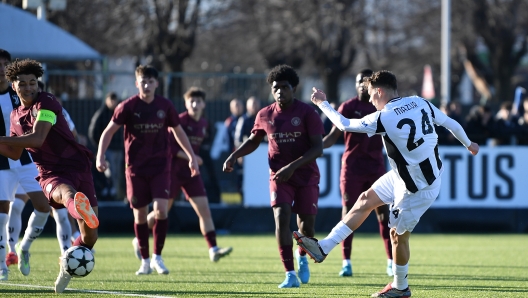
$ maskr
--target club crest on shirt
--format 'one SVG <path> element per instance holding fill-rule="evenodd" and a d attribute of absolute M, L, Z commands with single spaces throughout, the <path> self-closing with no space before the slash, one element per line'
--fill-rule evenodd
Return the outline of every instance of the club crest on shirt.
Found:
<path fill-rule="evenodd" d="M 157 115 L 157 117 L 161 119 L 165 118 L 165 111 L 161 110 L 158 110 Z"/>
<path fill-rule="evenodd" d="M 301 123 L 301 121 L 299 117 L 294 117 L 293 119 L 292 117 L 291 124 L 294 126 L 299 126 Z"/>

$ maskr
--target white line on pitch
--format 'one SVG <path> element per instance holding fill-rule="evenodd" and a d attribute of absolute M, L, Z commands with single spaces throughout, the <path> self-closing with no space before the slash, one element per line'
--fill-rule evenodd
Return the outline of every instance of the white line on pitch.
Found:
<path fill-rule="evenodd" d="M 66 288 L 66 290 L 70 291 L 79 292 L 90 293 L 107 294 L 112 295 L 127 296 L 136 297 L 159 298 L 170 298 L 169 296 L 149 295 L 138 294 L 130 293 L 117 292 L 113 291 L 91 290 L 74 289 L 70 288 Z M 54 290 L 54 287 L 25 284 L 15 284 L 0 282 L 0 285 L 13 286 L 32 288 L 38 288 L 49 289 Z"/>

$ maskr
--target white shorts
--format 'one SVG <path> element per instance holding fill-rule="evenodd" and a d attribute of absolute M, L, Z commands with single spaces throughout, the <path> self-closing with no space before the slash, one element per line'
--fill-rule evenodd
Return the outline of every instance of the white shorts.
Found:
<path fill-rule="evenodd" d="M 38 171 L 35 165 L 32 163 L 22 166 L 7 170 L 0 170 L 0 201 L 13 201 L 15 194 L 35 192 L 38 191 L 42 191 L 41 187 L 35 179 L 36 176 L 38 176 Z M 20 189 L 23 192 L 19 192 Z"/>
<path fill-rule="evenodd" d="M 422 189 L 415 193 L 413 193 L 407 190 L 403 181 L 398 176 L 394 170 L 391 170 L 378 179 L 371 187 L 384 203 L 388 204 L 390 209 L 389 223 L 388 226 L 396 229 L 397 234 L 401 235 L 407 231 L 412 232 L 421 217 L 428 209 L 439 195 L 441 183 L 441 177 L 437 178 L 433 184 Z"/>

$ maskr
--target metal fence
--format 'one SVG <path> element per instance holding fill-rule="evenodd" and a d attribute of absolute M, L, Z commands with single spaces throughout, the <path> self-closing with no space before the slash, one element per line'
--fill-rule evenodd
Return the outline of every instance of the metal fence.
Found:
<path fill-rule="evenodd" d="M 266 81 L 266 74 L 201 73 L 160 73 L 158 93 L 170 99 L 175 105 L 179 113 L 185 110 L 182 94 L 192 86 L 201 87 L 207 93 L 205 115 L 211 124 L 212 134 L 216 134 L 215 122 L 223 122 L 229 115 L 229 103 L 231 99 L 238 98 L 244 101 L 251 96 L 255 96 L 261 100 L 263 105 L 270 102 L 270 88 Z M 69 113 L 75 123 L 77 131 L 81 134 L 87 135 L 89 123 L 93 115 L 103 102 L 105 94 L 111 91 L 116 92 L 121 99 L 125 99 L 137 93 L 134 72 L 73 71 L 61 70 L 47 70 L 44 79 L 47 91 L 62 99 L 63 105 Z M 213 166 L 208 169 L 214 169 L 221 193 L 229 193 L 237 191 L 236 175 L 227 175 L 221 171 L 223 160 L 227 157 L 228 151 L 212 162 Z M 208 189 L 209 199 L 218 201 L 218 191 L 214 195 L 214 187 Z M 211 174 L 207 173 L 204 177 L 207 188 L 211 179 Z M 96 148 L 88 143 L 89 148 L 95 152 Z"/>

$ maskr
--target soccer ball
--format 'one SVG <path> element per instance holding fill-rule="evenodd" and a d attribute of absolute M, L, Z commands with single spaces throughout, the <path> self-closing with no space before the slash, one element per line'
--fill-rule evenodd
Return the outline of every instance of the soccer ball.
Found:
<path fill-rule="evenodd" d="M 84 277 L 88 275 L 94 268 L 95 262 L 94 256 L 90 249 L 83 246 L 72 246 L 68 250 L 64 252 L 67 263 L 67 267 L 66 271 L 73 277 Z"/>

